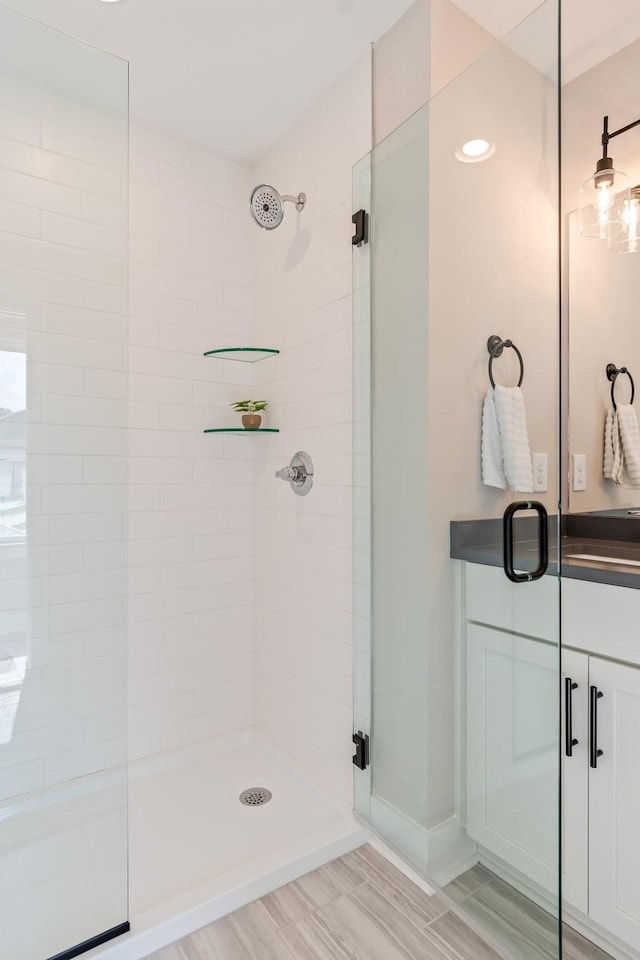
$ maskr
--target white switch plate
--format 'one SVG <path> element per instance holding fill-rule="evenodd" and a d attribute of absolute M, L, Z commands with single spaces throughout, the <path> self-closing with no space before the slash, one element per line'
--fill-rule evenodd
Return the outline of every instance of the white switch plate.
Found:
<path fill-rule="evenodd" d="M 587 490 L 586 465 L 586 454 L 572 454 L 573 470 L 573 491 L 578 492 Z"/>
<path fill-rule="evenodd" d="M 544 453 L 532 453 L 533 485 L 534 492 L 546 492 L 548 489 L 548 454 Z"/>

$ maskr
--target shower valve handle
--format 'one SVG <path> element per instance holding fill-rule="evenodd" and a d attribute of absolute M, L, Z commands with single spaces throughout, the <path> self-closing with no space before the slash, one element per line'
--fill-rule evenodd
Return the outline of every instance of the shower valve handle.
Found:
<path fill-rule="evenodd" d="M 298 451 L 292 458 L 290 464 L 275 472 L 275 477 L 287 481 L 290 485 L 293 492 L 300 496 L 306 495 L 310 490 L 313 484 L 314 470 L 312 461 L 308 454 L 303 451 Z"/>
<path fill-rule="evenodd" d="M 301 482 L 301 479 L 305 479 L 300 467 L 287 466 L 275 473 L 276 478 L 291 482 Z"/>

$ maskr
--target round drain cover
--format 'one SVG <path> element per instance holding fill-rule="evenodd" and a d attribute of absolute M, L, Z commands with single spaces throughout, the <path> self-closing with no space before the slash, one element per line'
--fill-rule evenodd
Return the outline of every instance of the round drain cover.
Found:
<path fill-rule="evenodd" d="M 248 806 L 260 806 L 269 802 L 272 798 L 272 793 L 268 789 L 261 787 L 253 787 L 243 791 L 239 797 L 241 803 Z"/>

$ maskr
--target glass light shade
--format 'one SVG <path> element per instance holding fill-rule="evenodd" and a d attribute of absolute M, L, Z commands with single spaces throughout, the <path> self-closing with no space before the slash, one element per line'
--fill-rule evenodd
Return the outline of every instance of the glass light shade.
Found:
<path fill-rule="evenodd" d="M 623 218 L 623 230 L 620 234 L 609 238 L 609 247 L 612 252 L 621 253 L 640 253 L 640 189 L 636 187 L 632 190 L 629 198 L 624 202 L 622 214 Z"/>
<path fill-rule="evenodd" d="M 625 208 L 630 198 L 630 186 L 628 177 L 623 173 L 612 168 L 596 171 L 582 186 L 580 192 L 580 232 L 582 236 L 598 239 L 609 239 L 619 236 L 625 229 L 624 216 Z"/>

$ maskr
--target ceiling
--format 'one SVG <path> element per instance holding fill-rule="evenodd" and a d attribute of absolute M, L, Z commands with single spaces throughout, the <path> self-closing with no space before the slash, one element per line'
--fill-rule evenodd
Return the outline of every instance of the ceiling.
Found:
<path fill-rule="evenodd" d="M 413 0 L 124 0 L 108 4 L 95 0 L 2 0 L 5 6 L 79 38 L 131 62 L 131 116 L 234 159 L 249 161 L 259 158 L 349 66 L 407 10 Z"/>
<path fill-rule="evenodd" d="M 94 0 L 0 0 L 5 7 L 50 25 L 131 62 L 131 116 L 228 157 L 246 161 L 256 161 L 361 54 L 399 19 L 414 0 L 122 0 L 110 4 Z M 606 17 L 602 17 L 602 0 L 563 0 L 563 82 L 572 80 L 640 36 L 640 0 L 606 0 Z M 544 72 L 555 74 L 555 32 L 556 0 L 452 0 L 461 10 Z M 110 77 L 122 74 L 103 57 L 99 70 L 67 69 L 75 88 L 78 74 L 94 73 L 94 84 L 108 92 Z M 38 57 L 46 67 L 48 37 L 41 34 Z M 20 50 L 5 50 L 3 56 L 20 58 Z M 101 102 L 99 91 L 92 91 L 95 102 Z"/>

